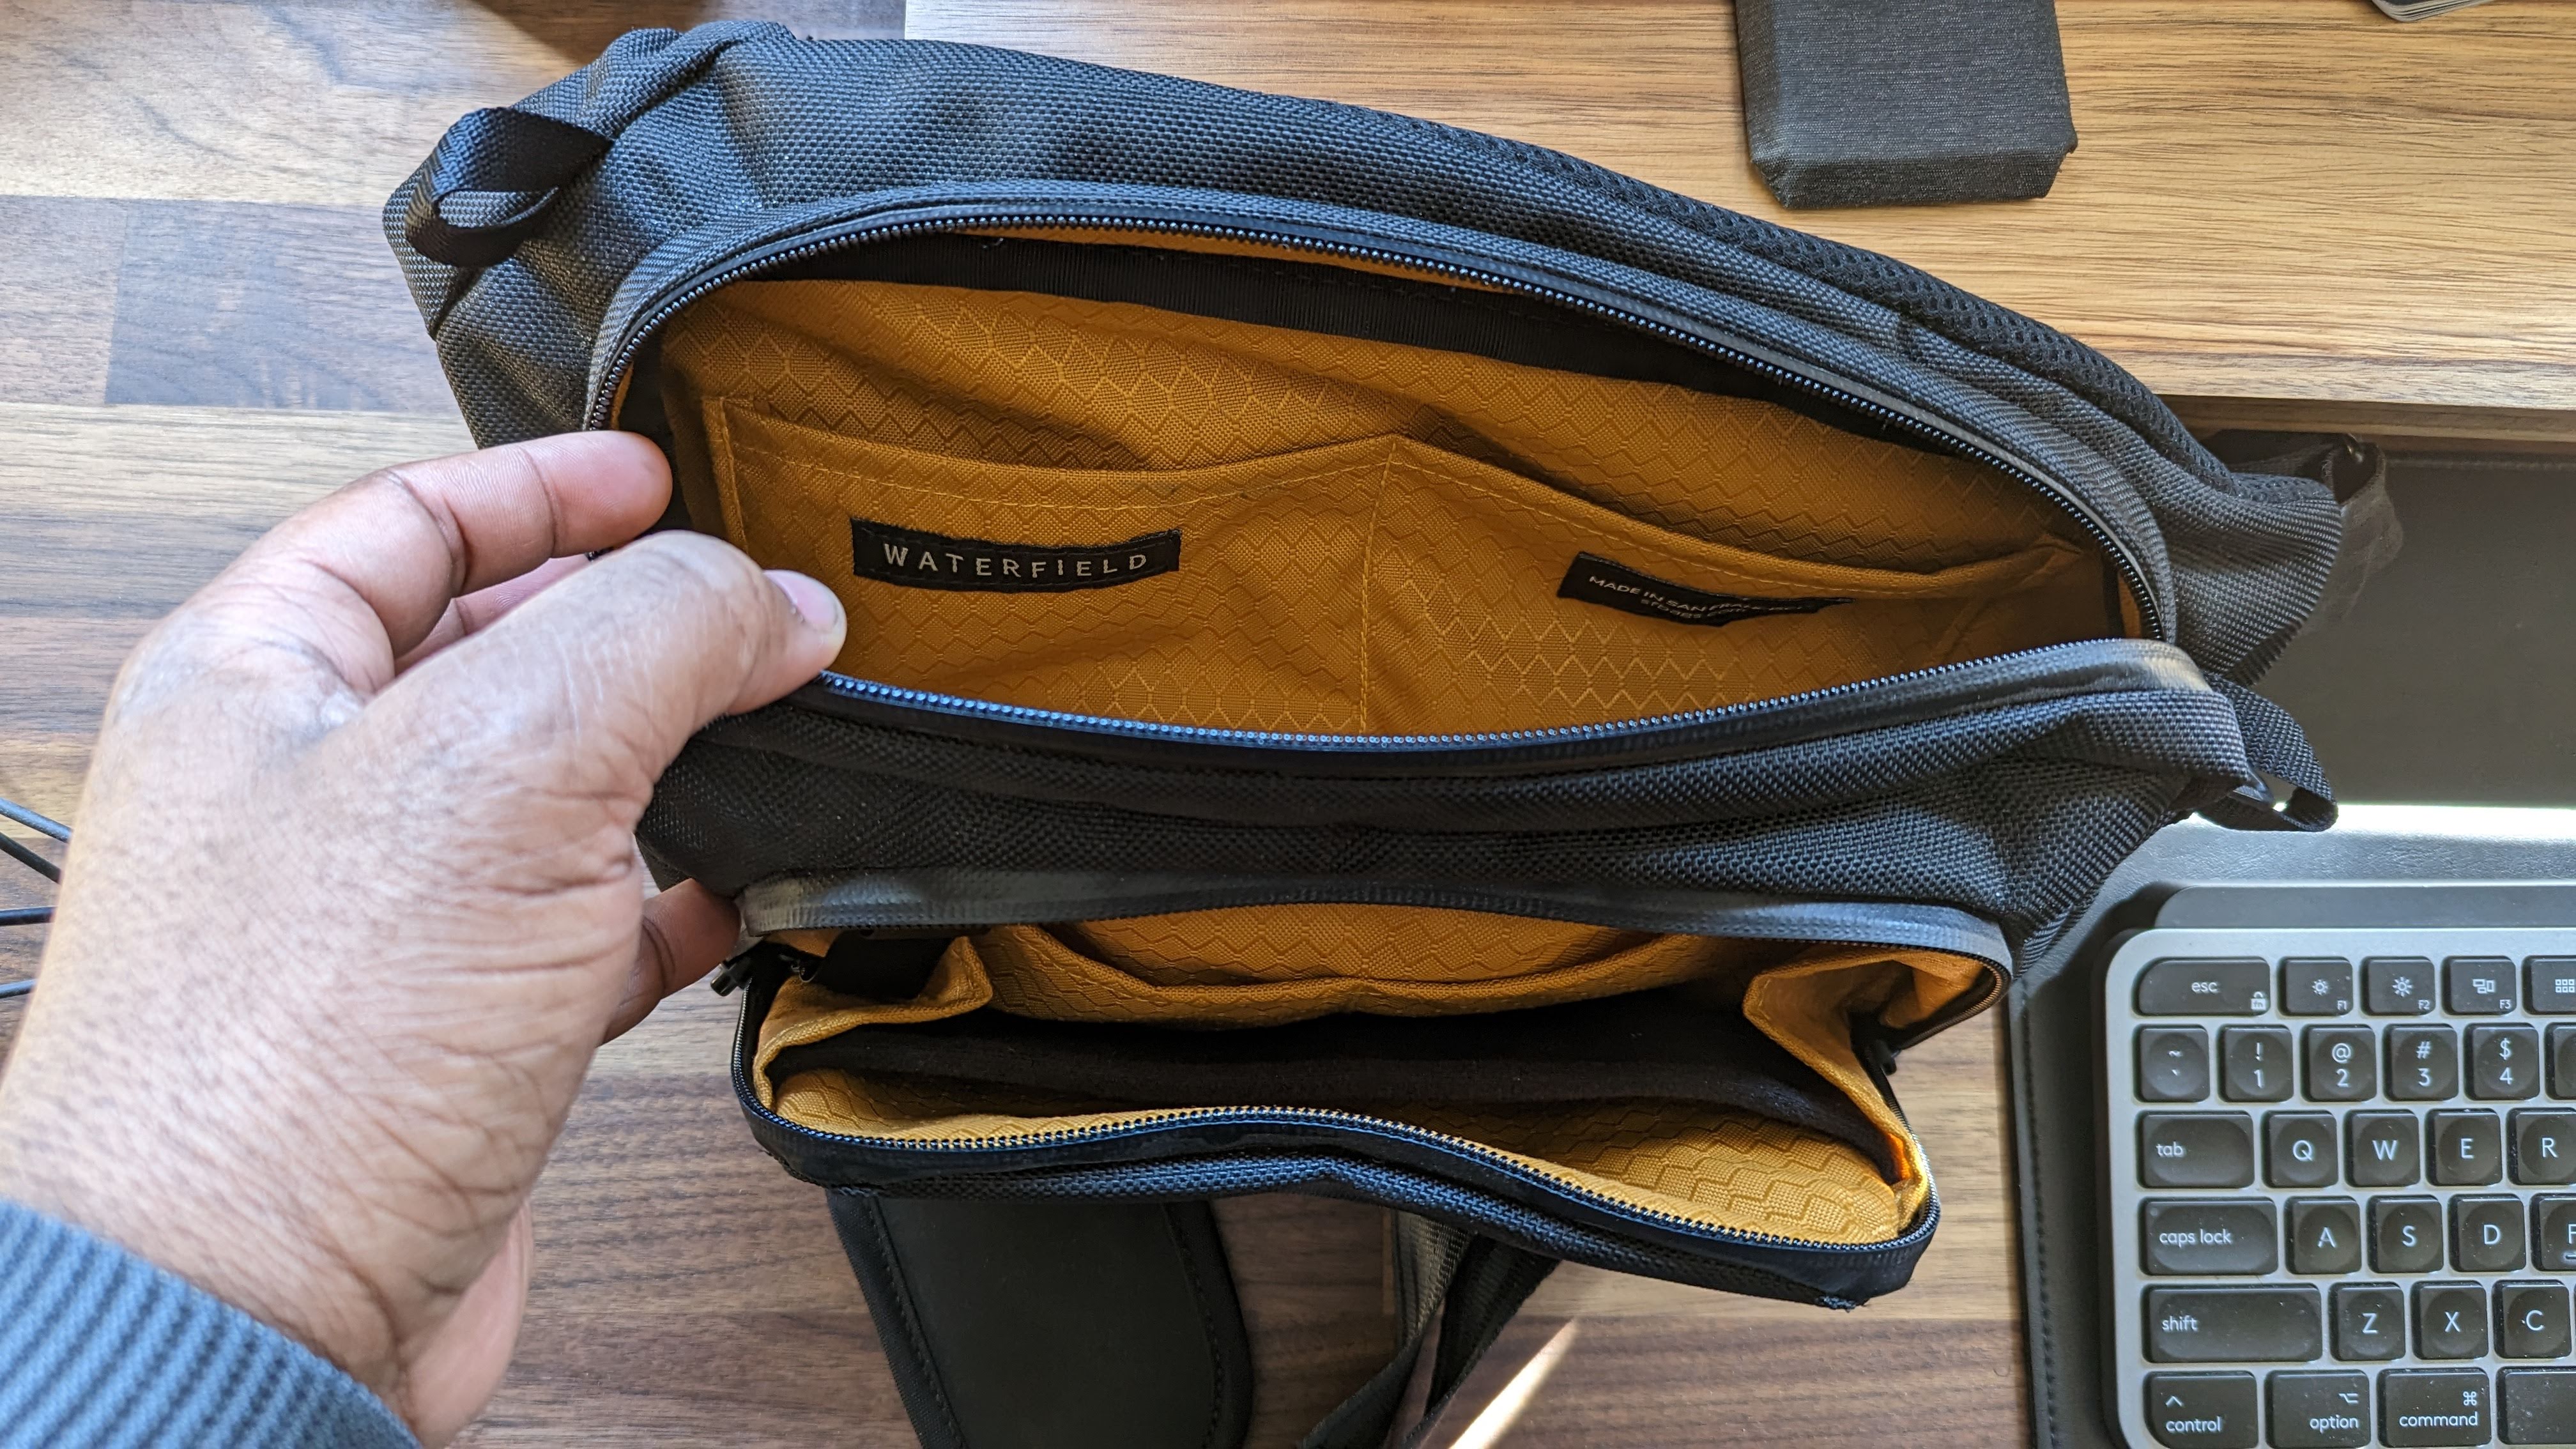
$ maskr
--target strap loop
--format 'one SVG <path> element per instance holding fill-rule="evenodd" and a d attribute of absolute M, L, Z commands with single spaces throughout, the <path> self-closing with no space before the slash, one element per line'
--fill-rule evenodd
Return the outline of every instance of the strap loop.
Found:
<path fill-rule="evenodd" d="M 594 163 L 611 145 L 610 137 L 584 127 L 515 108 L 486 108 L 462 116 L 440 139 L 404 213 L 404 235 L 414 249 L 431 260 L 462 268 L 484 268 L 506 260 L 538 226 L 561 188 Z M 448 212 L 449 201 L 467 197 L 483 197 L 470 220 L 455 220 Z"/>
<path fill-rule="evenodd" d="M 2296 720 L 2276 704 L 2243 685 L 2220 677 L 2210 681 L 2228 699 L 2238 718 L 2249 760 L 2261 776 L 2290 786 L 2287 798 L 2278 800 L 2266 789 L 2249 785 L 2200 808 L 2200 815 L 2229 829 L 2316 832 L 2331 828 L 2337 817 L 2332 788 Z"/>

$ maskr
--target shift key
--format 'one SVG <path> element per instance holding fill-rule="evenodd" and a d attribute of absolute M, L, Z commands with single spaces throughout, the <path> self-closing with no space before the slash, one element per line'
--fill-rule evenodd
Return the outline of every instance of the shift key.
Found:
<path fill-rule="evenodd" d="M 2321 1298 L 2316 1285 L 2180 1288 L 2151 1288 L 2146 1295 L 2145 1320 L 2148 1357 L 2155 1362 L 2265 1362 L 2310 1360 L 2322 1356 Z"/>

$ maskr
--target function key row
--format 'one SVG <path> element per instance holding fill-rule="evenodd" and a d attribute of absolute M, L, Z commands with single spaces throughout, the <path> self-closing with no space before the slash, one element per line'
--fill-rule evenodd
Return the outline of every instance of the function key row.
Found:
<path fill-rule="evenodd" d="M 2357 1001 L 2369 1015 L 2422 1017 L 2442 1008 L 2455 1015 L 2508 1015 L 2519 1009 L 2538 1015 L 2576 1015 L 2576 956 L 2532 956 L 2521 962 L 2502 956 L 2453 956 L 2437 965 L 2430 957 L 2366 957 L 2360 964 L 2358 992 L 2353 961 L 2330 957 L 2291 957 L 2280 961 L 2277 988 L 2271 963 L 2263 958 L 2163 958 L 2152 962 L 2137 976 L 2134 1005 L 2140 1016 L 2261 1016 L 2277 1010 L 2289 1016 L 2340 1016 L 2352 1013 Z"/>
<path fill-rule="evenodd" d="M 2481 1369 L 2390 1369 L 2378 1373 L 2375 1395 L 2370 1374 L 2356 1371 L 2275 1371 L 2259 1387 L 2254 1374 L 2242 1372 L 2168 1372 L 2149 1374 L 2143 1384 L 2146 1421 L 2157 1442 L 2171 1449 L 2253 1449 L 2266 1442 L 2257 1429 L 2259 1407 L 2268 1407 L 2271 1430 L 2268 1443 L 2281 1449 L 2356 1449 L 2376 1443 L 2394 1446 L 2469 1446 L 2490 1444 L 2529 1445 L 2576 1443 L 2576 1369 L 2503 1369 L 2490 1379 Z"/>
<path fill-rule="evenodd" d="M 2139 1205 L 2142 1269 L 2149 1275 L 2175 1277 L 2253 1276 L 2272 1273 L 2283 1266 L 2297 1275 L 2342 1275 L 2368 1270 L 2384 1275 L 2422 1275 L 2446 1269 L 2464 1274 L 2576 1271 L 2576 1197 L 2544 1196 L 2532 1200 L 2496 1195 L 2440 1198 L 2401 1196 L 2372 1197 L 2366 1206 L 2352 1198 L 2292 1198 L 2282 1205 L 2265 1198 L 2147 1199 Z M 2519 1356 L 2560 1356 L 2564 1347 Z M 2281 1252 L 2285 1217 L 2287 1253 Z"/>
<path fill-rule="evenodd" d="M 2357 1188 L 2392 1188 L 2427 1181 L 2441 1187 L 2477 1187 L 2503 1182 L 2508 1170 L 2517 1185 L 2576 1184 L 2576 1111 L 2555 1108 L 2518 1110 L 2507 1116 L 2483 1109 L 2354 1112 L 2339 1118 L 2327 1113 L 2281 1112 L 2264 1114 L 2261 1137 L 2263 1180 L 2271 1188 L 2325 1188 L 2344 1178 Z M 2257 1154 L 2255 1123 L 2250 1113 L 2158 1112 L 2139 1116 L 2138 1184 L 2151 1189 L 2242 1188 L 2254 1184 Z"/>
<path fill-rule="evenodd" d="M 2550 1096 L 2576 1100 L 2576 1023 L 2551 1023 L 2545 1043 L 2539 1027 L 2523 1023 L 2479 1023 L 2460 1029 L 2440 1022 L 2374 1027 L 2362 1024 L 2308 1026 L 2294 1039 L 2288 1026 L 2236 1025 L 2218 1027 L 2214 1055 L 2210 1028 L 2195 1024 L 2142 1025 L 2135 1038 L 2137 1098 L 2148 1103 L 2185 1103 L 2205 1100 L 2213 1093 L 2230 1102 L 2279 1102 L 2298 1094 L 2317 1102 L 2359 1102 L 2381 1096 L 2400 1101 L 2441 1101 L 2459 1097 L 2496 1101 L 2531 1100 L 2547 1085 Z"/>

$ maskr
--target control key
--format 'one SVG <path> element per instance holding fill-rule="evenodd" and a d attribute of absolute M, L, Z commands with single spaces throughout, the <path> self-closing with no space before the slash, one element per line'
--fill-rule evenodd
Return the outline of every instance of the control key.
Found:
<path fill-rule="evenodd" d="M 2177 1449 L 2254 1449 L 2258 1444 L 2257 1389 L 2251 1373 L 2152 1373 L 2145 1382 L 2145 1407 L 2148 1424 L 2158 1443 Z"/>

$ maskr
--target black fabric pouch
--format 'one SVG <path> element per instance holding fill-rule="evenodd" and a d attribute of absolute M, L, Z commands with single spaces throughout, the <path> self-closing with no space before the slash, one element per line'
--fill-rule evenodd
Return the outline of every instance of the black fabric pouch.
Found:
<path fill-rule="evenodd" d="M 2333 806 L 2294 723 L 2249 690 L 2326 581 L 2343 516 L 2314 479 L 2231 472 L 2128 376 L 2074 342 L 1894 263 L 1672 196 L 1552 153 L 1396 116 L 969 47 L 801 41 L 770 25 L 636 33 L 522 105 L 465 117 L 387 206 L 387 228 L 479 440 L 618 426 L 657 440 L 678 482 L 668 518 L 834 587 L 852 622 L 834 669 L 781 702 L 707 727 L 665 774 L 638 834 L 654 870 L 735 896 L 754 943 L 720 979 L 744 997 L 734 1082 L 755 1135 L 795 1175 L 824 1185 L 926 1443 L 1225 1445 L 1241 1438 L 1246 1369 L 1208 1198 L 1285 1190 L 1358 1198 L 1396 1213 L 1399 1353 L 1307 1441 L 1380 1443 L 1419 1364 L 1435 1407 L 1556 1260 L 1840 1307 L 1902 1285 L 1938 1221 L 1931 1174 L 1884 1074 L 1903 1046 L 1981 1010 L 2124 854 L 2192 810 L 2248 828 L 2323 828 Z"/>

